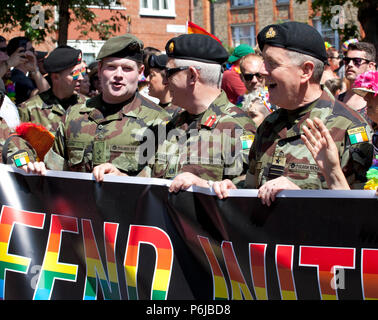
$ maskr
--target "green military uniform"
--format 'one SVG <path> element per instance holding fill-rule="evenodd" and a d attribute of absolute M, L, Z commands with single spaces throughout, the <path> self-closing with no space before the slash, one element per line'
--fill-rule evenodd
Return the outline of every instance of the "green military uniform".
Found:
<path fill-rule="evenodd" d="M 372 147 L 371 143 L 372 133 L 371 128 L 365 120 L 355 112 L 336 100 L 332 101 L 329 95 L 325 91 L 318 100 L 304 107 L 291 111 L 280 109 L 268 116 L 258 128 L 255 139 L 250 151 L 250 164 L 246 179 L 245 188 L 258 188 L 267 181 L 283 175 L 303 189 L 327 189 L 327 184 L 310 152 L 302 141 L 300 137 L 303 132 L 302 128 L 305 123 L 306 119 L 320 118 L 328 129 L 337 146 L 343 171 L 351 187 L 362 188 L 366 178 L 366 172 L 371 164 L 372 154 Z"/>
<path fill-rule="evenodd" d="M 18 109 L 19 110 L 20 118 L 22 122 L 31 122 L 42 125 L 52 133 L 55 134 L 59 124 L 68 107 L 75 104 L 80 104 L 84 103 L 86 99 L 84 96 L 77 94 L 72 95 L 71 97 L 62 101 L 57 98 L 53 93 L 52 88 L 42 93 L 33 97 L 20 105 Z"/>
<path fill-rule="evenodd" d="M 244 174 L 248 165 L 248 155 L 256 130 L 254 122 L 241 110 L 228 101 L 226 94 L 223 91 L 204 113 L 196 116 L 183 111 L 166 124 L 162 131 L 167 135 L 165 140 L 160 142 L 156 154 L 152 176 L 170 179 L 183 172 L 190 172 L 205 180 L 221 180 L 227 178 L 232 179 Z"/>
<path fill-rule="evenodd" d="M 109 111 L 109 108 L 104 109 L 104 103 L 100 95 L 87 100 L 85 103 L 73 106 L 68 109 L 58 129 L 53 147 L 55 152 L 66 159 L 68 168 L 70 171 L 91 172 L 96 165 L 109 162 L 116 166 L 119 170 L 130 175 L 136 175 L 146 166 L 148 159 L 140 160 L 143 156 L 139 148 L 144 142 L 143 137 L 147 138 L 149 128 L 169 119 L 169 115 L 161 108 L 137 93 L 133 99 L 128 103 L 104 116 L 105 110 Z"/>
<path fill-rule="evenodd" d="M 70 107 L 66 112 L 56 134 L 53 150 L 59 155 L 65 159 L 65 165 L 68 170 L 84 172 L 91 172 L 95 166 L 105 163 L 110 163 L 126 174 L 134 176 L 141 172 L 148 162 L 148 157 L 143 154 L 143 146 L 151 139 L 149 127 L 157 125 L 171 118 L 163 109 L 136 92 L 133 96 L 126 101 L 116 104 L 105 103 L 102 99 L 102 95 L 89 99 L 84 103 Z M 143 43 L 130 33 L 112 38 L 106 41 L 96 58 L 100 60 L 109 57 L 124 58 L 141 63 L 143 56 Z M 155 149 L 152 144 L 152 157 Z"/>

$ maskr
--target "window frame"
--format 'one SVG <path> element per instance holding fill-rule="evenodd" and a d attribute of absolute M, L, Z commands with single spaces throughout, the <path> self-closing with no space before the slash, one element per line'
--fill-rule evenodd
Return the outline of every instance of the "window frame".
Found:
<path fill-rule="evenodd" d="M 147 8 L 144 8 L 143 5 L 144 0 L 140 0 L 139 3 L 140 4 L 139 13 L 140 16 L 147 16 L 168 17 L 176 17 L 175 8 L 175 0 L 166 0 L 168 4 L 168 9 L 165 9 L 153 10 L 153 0 L 146 0 L 147 2 Z M 158 0 L 159 2 L 160 7 L 161 5 L 163 0 Z"/>
<path fill-rule="evenodd" d="M 232 41 L 234 47 L 238 46 L 239 45 L 245 42 L 240 42 L 240 36 L 238 36 L 238 39 L 235 39 L 234 36 L 234 31 L 233 33 L 234 28 L 239 28 L 249 26 L 250 32 L 251 30 L 249 38 L 251 41 L 252 42 L 247 44 L 250 45 L 253 49 L 256 45 L 256 27 L 255 23 L 245 23 L 243 24 L 235 24 L 231 25 L 231 29 Z M 238 43 L 236 43 L 236 40 L 238 40 Z"/>
<path fill-rule="evenodd" d="M 239 4 L 238 5 L 239 1 L 244 1 L 246 0 L 230 0 L 230 6 L 232 9 L 236 8 L 253 7 L 254 7 L 255 3 L 255 0 L 248 0 L 252 3 L 244 4 Z"/>

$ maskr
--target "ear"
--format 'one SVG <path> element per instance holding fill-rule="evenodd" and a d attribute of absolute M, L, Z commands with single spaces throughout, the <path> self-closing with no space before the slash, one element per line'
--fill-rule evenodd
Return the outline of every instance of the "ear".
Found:
<path fill-rule="evenodd" d="M 302 83 L 308 82 L 311 78 L 313 74 L 314 70 L 314 63 L 310 61 L 305 61 L 307 62 L 304 62 L 301 68 L 302 69 L 301 80 Z"/>
<path fill-rule="evenodd" d="M 50 76 L 51 80 L 54 81 L 59 81 L 60 77 L 59 73 L 51 73 Z"/>
<path fill-rule="evenodd" d="M 188 80 L 190 84 L 195 84 L 195 82 L 199 81 L 200 75 L 200 70 L 196 69 L 196 68 L 191 66 L 190 68 L 189 66 L 189 75 Z"/>

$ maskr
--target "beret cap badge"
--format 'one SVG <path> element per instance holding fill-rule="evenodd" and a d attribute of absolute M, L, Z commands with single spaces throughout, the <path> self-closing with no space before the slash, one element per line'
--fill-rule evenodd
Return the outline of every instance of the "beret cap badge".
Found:
<path fill-rule="evenodd" d="M 268 38 L 274 38 L 276 35 L 276 31 L 272 28 L 274 27 L 270 27 L 268 31 L 266 33 L 265 37 Z"/>
<path fill-rule="evenodd" d="M 175 45 L 174 46 L 174 42 L 171 42 L 169 45 L 169 50 L 168 48 L 169 52 L 169 53 L 173 53 Z"/>

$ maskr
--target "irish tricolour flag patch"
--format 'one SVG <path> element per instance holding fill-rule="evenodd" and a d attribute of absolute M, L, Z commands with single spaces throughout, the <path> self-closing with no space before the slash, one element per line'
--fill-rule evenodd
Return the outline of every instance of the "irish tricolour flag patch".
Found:
<path fill-rule="evenodd" d="M 357 143 L 364 142 L 369 140 L 366 132 L 365 127 L 359 127 L 357 128 L 351 129 L 347 131 L 352 145 Z"/>
<path fill-rule="evenodd" d="M 27 152 L 24 152 L 17 154 L 13 156 L 13 158 L 14 162 L 17 167 L 20 167 L 27 164 L 29 161 L 30 163 L 29 157 Z"/>

